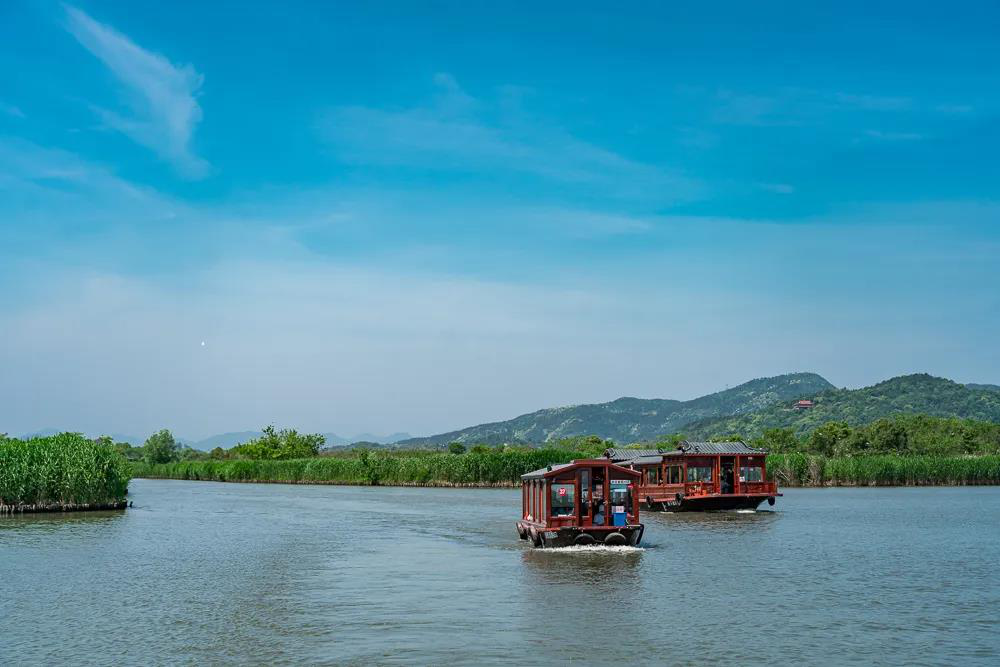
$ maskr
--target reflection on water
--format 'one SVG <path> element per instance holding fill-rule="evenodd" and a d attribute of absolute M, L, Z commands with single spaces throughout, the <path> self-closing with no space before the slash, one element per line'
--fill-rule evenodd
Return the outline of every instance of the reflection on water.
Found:
<path fill-rule="evenodd" d="M 226 484 L 136 480 L 131 487 L 136 507 L 127 511 L 0 518 L 0 664 L 189 664 L 212 663 L 291 664 L 523 664 L 624 661 L 634 664 L 788 663 L 893 664 L 994 664 L 1000 650 L 1000 590 L 995 575 L 1000 556 L 1000 488 L 790 490 L 774 509 L 745 513 L 645 513 L 643 547 L 532 549 L 514 533 L 521 498 L 517 490 L 377 488 Z"/>

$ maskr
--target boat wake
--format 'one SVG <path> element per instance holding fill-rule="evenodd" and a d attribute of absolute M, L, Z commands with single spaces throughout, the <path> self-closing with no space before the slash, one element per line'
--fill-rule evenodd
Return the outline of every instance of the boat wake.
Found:
<path fill-rule="evenodd" d="M 739 509 L 734 511 L 737 513 L 740 514 L 756 514 L 757 512 L 756 510 L 752 509 Z"/>
<path fill-rule="evenodd" d="M 587 546 L 573 545 L 573 546 L 537 549 L 535 553 L 572 554 L 578 553 L 583 554 L 635 554 L 646 550 L 643 547 L 623 546 L 588 545 Z"/>

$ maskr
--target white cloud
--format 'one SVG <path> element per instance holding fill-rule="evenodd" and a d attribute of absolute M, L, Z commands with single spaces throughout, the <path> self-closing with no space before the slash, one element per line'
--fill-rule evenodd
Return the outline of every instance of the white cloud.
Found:
<path fill-rule="evenodd" d="M 131 115 L 127 116 L 99 107 L 97 112 L 108 126 L 123 133 L 138 143 L 152 150 L 169 162 L 184 176 L 198 178 L 207 175 L 209 165 L 194 153 L 191 146 L 193 131 L 202 118 L 202 111 L 195 98 L 204 78 L 190 65 L 175 65 L 163 56 L 146 50 L 109 26 L 96 21 L 79 9 L 67 5 L 67 28 L 82 45 L 106 65 L 125 88 Z"/>
<path fill-rule="evenodd" d="M 474 97 L 462 89 L 450 74 L 437 74 L 434 79 L 437 90 L 430 104 L 399 110 L 356 106 L 336 108 L 321 123 L 321 133 L 342 159 L 355 163 L 415 167 L 434 170 L 469 171 L 488 170 L 530 174 L 552 182 L 598 189 L 601 194 L 629 198 L 651 198 L 666 202 L 690 200 L 701 196 L 702 184 L 670 168 L 638 161 L 578 138 L 563 128 L 526 115 L 519 103 L 520 91 L 504 87 L 500 100 L 487 100 Z"/>

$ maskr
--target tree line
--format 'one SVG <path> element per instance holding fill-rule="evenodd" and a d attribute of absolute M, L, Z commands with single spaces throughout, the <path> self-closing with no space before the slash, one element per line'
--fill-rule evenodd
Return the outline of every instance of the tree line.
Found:
<path fill-rule="evenodd" d="M 831 457 L 851 457 L 883 454 L 933 456 L 1000 455 L 1000 424 L 976 420 L 920 415 L 898 415 L 879 419 L 861 426 L 852 426 L 842 421 L 828 421 L 801 435 L 792 428 L 766 428 L 760 436 L 748 440 L 747 444 L 778 454 L 802 453 Z M 715 440 L 744 440 L 739 433 Z M 670 436 L 659 442 L 676 442 L 684 436 Z"/>

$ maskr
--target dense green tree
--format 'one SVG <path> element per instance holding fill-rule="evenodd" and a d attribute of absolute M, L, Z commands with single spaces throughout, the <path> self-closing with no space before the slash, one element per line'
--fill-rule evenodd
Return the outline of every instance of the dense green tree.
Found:
<path fill-rule="evenodd" d="M 457 442 L 453 442 L 449 444 L 448 449 L 449 453 L 453 454 L 458 455 L 465 453 L 466 449 L 462 443 Z"/>
<path fill-rule="evenodd" d="M 168 463 L 179 459 L 178 450 L 174 437 L 168 429 L 163 429 L 148 438 L 143 447 L 143 457 L 146 462 L 154 464 L 159 463 Z"/>
<path fill-rule="evenodd" d="M 810 452 L 827 456 L 831 456 L 842 449 L 844 444 L 849 438 L 851 434 L 851 427 L 844 422 L 832 421 L 817 427 L 809 436 L 807 442 L 807 448 Z"/>
<path fill-rule="evenodd" d="M 906 427 L 898 421 L 886 419 L 880 419 L 870 425 L 867 429 L 872 450 L 877 453 L 908 453 L 909 447 L 909 441 Z"/>
<path fill-rule="evenodd" d="M 320 434 L 299 434 L 295 429 L 288 429 L 276 430 L 272 424 L 264 428 L 261 436 L 233 448 L 229 451 L 238 458 L 261 460 L 275 460 L 305 458 L 309 458 L 317 456 L 321 447 L 325 444 L 325 437 Z"/>
<path fill-rule="evenodd" d="M 657 439 L 654 444 L 658 448 L 672 450 L 676 449 L 681 443 L 688 438 L 683 434 L 670 434 Z"/>
<path fill-rule="evenodd" d="M 774 453 L 791 453 L 801 451 L 801 444 L 795 435 L 794 431 L 790 429 L 778 428 L 774 428 L 765 430 L 761 438 L 754 441 L 753 444 Z"/>

